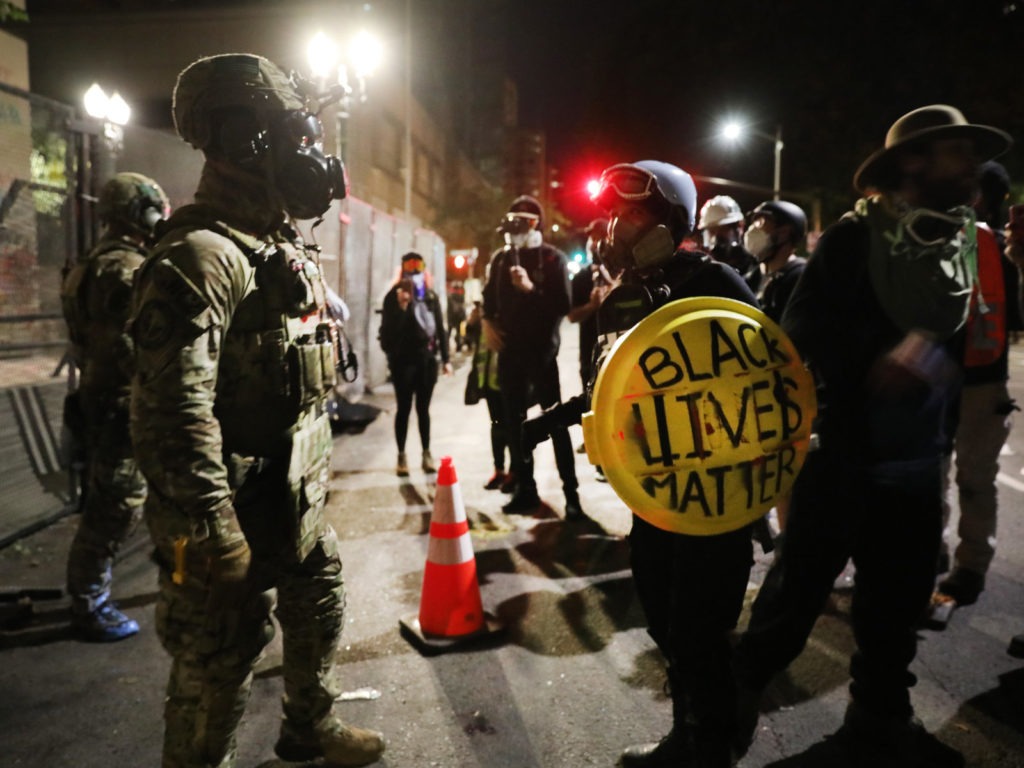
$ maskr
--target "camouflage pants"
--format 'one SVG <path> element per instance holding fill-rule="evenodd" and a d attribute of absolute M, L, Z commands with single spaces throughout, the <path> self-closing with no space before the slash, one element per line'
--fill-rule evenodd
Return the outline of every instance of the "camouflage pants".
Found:
<path fill-rule="evenodd" d="M 70 549 L 67 567 L 67 589 L 72 598 L 72 609 L 78 614 L 90 613 L 109 599 L 112 579 L 112 568 L 117 552 L 140 520 L 146 493 L 145 481 L 132 456 L 127 410 L 120 408 L 87 415 L 88 463 L 86 477 L 87 484 L 80 523 Z"/>
<path fill-rule="evenodd" d="M 163 768 L 229 768 L 234 765 L 237 729 L 249 696 L 254 665 L 273 636 L 272 611 L 281 626 L 283 643 L 284 713 L 291 722 L 301 726 L 329 714 L 337 692 L 331 673 L 343 623 L 345 597 L 341 563 L 334 531 L 323 522 L 322 504 L 305 514 L 319 517 L 318 534 L 311 552 L 299 562 L 294 547 L 296 520 L 289 510 L 287 468 L 274 465 L 262 468 L 250 465 L 236 494 L 235 507 L 253 554 L 251 574 L 255 586 L 247 600 L 212 623 L 206 613 L 208 566 L 198 554 L 186 549 L 186 582 L 176 585 L 171 578 L 174 539 L 189 534 L 184 517 L 151 498 L 145 515 L 161 561 L 156 631 L 173 660 L 166 698 Z M 301 526 L 307 532 L 312 524 L 306 519 Z"/>

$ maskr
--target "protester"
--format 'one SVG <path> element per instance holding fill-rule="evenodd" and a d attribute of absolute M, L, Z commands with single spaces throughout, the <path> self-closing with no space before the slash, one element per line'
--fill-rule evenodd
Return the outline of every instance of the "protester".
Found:
<path fill-rule="evenodd" d="M 506 247 L 492 254 L 487 281 L 483 293 L 483 332 L 488 348 L 499 352 L 498 369 L 510 455 L 511 472 L 515 475 L 516 487 L 511 499 L 502 509 L 508 514 L 533 513 L 541 504 L 534 477 L 532 448 L 524 446 L 522 428 L 530 402 L 534 397 L 544 410 L 558 404 L 561 399 L 557 358 L 560 342 L 559 325 L 570 309 L 570 291 L 566 256 L 560 251 L 542 241 L 543 212 L 539 202 L 527 194 L 514 199 L 500 227 L 506 240 Z M 584 517 L 578 494 L 574 454 L 567 429 L 559 428 L 552 436 L 556 463 L 563 486 L 566 520 Z"/>
<path fill-rule="evenodd" d="M 424 472 L 433 473 L 436 469 L 430 450 L 430 403 L 438 375 L 438 355 L 441 359 L 445 376 L 453 373 L 449 359 L 449 348 L 438 296 L 432 289 L 424 258 L 419 253 L 409 252 L 402 257 L 400 275 L 384 299 L 379 339 L 386 356 L 396 398 L 396 411 L 394 429 L 398 453 L 396 471 L 399 476 L 408 476 L 409 472 L 405 447 L 410 415 L 415 403 L 422 454 L 421 467 Z"/>
<path fill-rule="evenodd" d="M 735 690 L 730 669 L 730 631 L 734 628 L 742 608 L 752 560 L 752 532 L 750 524 L 723 534 L 699 536 L 664 531 L 634 514 L 629 540 L 634 581 L 648 624 L 648 631 L 668 664 L 668 684 L 673 710 L 673 730 L 659 742 L 628 747 L 620 758 L 624 768 L 686 765 L 698 768 L 727 768 L 730 764 L 730 738 L 735 716 Z M 686 297 L 717 296 L 757 305 L 753 295 L 736 270 L 682 245 L 694 225 L 697 195 L 691 176 L 677 167 L 657 160 L 615 165 L 603 172 L 595 200 L 610 216 L 608 247 L 603 258 L 611 274 L 621 274 L 621 284 L 604 299 L 599 312 L 599 357 L 602 361 L 613 339 L 668 302 Z M 550 432 L 555 423 L 578 421 L 588 399 L 586 393 L 558 410 L 548 412 L 529 425 L 526 433 Z"/>
<path fill-rule="evenodd" d="M 759 302 L 766 315 L 776 322 L 780 322 L 785 308 L 807 261 L 795 252 L 807 234 L 807 217 L 800 207 L 787 201 L 764 201 L 751 212 L 744 236 L 745 247 L 754 256 L 760 267 L 761 277 L 756 293 Z"/>
<path fill-rule="evenodd" d="M 905 114 L 890 127 L 884 146 L 863 163 L 853 179 L 857 190 L 870 193 L 822 236 L 784 313 L 783 326 L 819 380 L 819 449 L 811 453 L 794 486 L 785 539 L 754 602 L 750 622 L 737 647 L 734 665 L 740 687 L 736 751 L 744 753 L 756 729 L 758 699 L 768 682 L 800 653 L 836 579 L 851 556 L 856 568 L 851 616 L 857 647 L 851 662 L 850 700 L 843 724 L 829 744 L 867 765 L 962 766 L 963 757 L 925 732 L 914 716 L 909 691 L 915 680 L 908 668 L 916 653 L 917 625 L 931 594 L 941 532 L 940 478 L 948 412 L 956 397 L 960 340 L 968 312 L 975 248 L 973 210 L 979 162 L 1005 151 L 1011 140 L 1000 130 L 968 123 L 958 109 L 934 104 Z"/>
<path fill-rule="evenodd" d="M 729 265 L 743 277 L 752 291 L 757 291 L 762 276 L 755 256 L 744 246 L 744 218 L 741 208 L 731 196 L 719 195 L 708 200 L 701 209 L 697 228 L 702 234 L 703 247 L 715 260 Z"/>
<path fill-rule="evenodd" d="M 341 723 L 332 708 L 339 691 L 334 662 L 343 625 L 345 594 L 336 536 L 324 516 L 330 476 L 331 431 L 324 401 L 334 384 L 335 353 L 316 248 L 307 249 L 288 220 L 320 217 L 346 191 L 342 162 L 322 153 L 319 111 L 324 105 L 269 60 L 252 54 L 227 54 L 197 60 L 178 76 L 171 109 L 179 136 L 206 155 L 195 203 L 179 210 L 159 230 L 161 238 L 139 272 L 133 297 L 132 334 L 137 349 L 137 371 L 133 380 L 131 425 L 137 458 L 150 487 L 145 513 L 160 564 L 157 631 L 172 660 L 164 714 L 163 765 L 178 768 L 231 768 L 235 763 L 237 730 L 251 690 L 254 664 L 273 636 L 272 611 L 283 632 L 284 718 L 274 752 L 291 763 L 324 758 L 327 764 L 357 766 L 374 762 L 385 749 L 381 734 Z"/>
<path fill-rule="evenodd" d="M 484 485 L 485 490 L 501 490 L 510 494 L 515 489 L 515 475 L 506 471 L 506 452 L 508 441 L 503 420 L 503 406 L 498 377 L 498 353 L 488 348 L 482 339 L 482 307 L 479 301 L 474 304 L 467 321 L 467 335 L 473 355 L 471 368 L 467 379 L 466 404 L 474 404 L 481 399 L 485 400 L 490 421 L 490 440 L 494 471 Z"/>
<path fill-rule="evenodd" d="M 72 601 L 72 625 L 78 635 L 90 641 L 116 641 L 138 633 L 138 623 L 121 612 L 111 599 L 112 569 L 115 556 L 140 519 L 146 494 L 145 481 L 134 459 L 128 423 L 133 344 L 126 332 L 133 276 L 152 246 L 153 228 L 170 213 L 167 197 L 155 181 L 138 173 L 119 173 L 103 185 L 96 209 L 105 231 L 93 249 L 66 272 L 60 294 L 74 361 L 81 371 L 80 387 L 67 401 L 65 419 L 76 431 L 87 456 L 81 519 L 69 552 L 67 567 L 67 589 Z"/>
<path fill-rule="evenodd" d="M 978 221 L 977 275 L 967 327 L 964 360 L 964 384 L 960 399 L 958 426 L 949 450 L 955 451 L 956 482 L 960 515 L 957 530 L 959 539 L 950 573 L 939 582 L 933 605 L 940 607 L 950 600 L 961 607 L 976 602 L 985 585 L 985 577 L 995 553 L 998 500 L 996 485 L 1001 450 L 1009 434 L 1011 414 L 1016 408 L 1007 388 L 1009 357 L 1008 333 L 1012 322 L 1008 309 L 1009 288 L 1017 284 L 1017 268 L 1003 256 L 1005 238 L 1002 232 L 1009 181 L 1005 168 L 993 160 L 982 166 L 980 177 L 981 194 L 975 204 Z M 943 526 L 949 524 L 951 487 L 949 466 L 953 458 L 947 454 L 943 482 Z M 940 567 L 949 561 L 948 550 L 944 541 L 939 559 Z"/>
<path fill-rule="evenodd" d="M 598 218 L 590 222 L 585 230 L 587 237 L 586 249 L 591 263 L 573 277 L 571 284 L 571 308 L 567 316 L 568 320 L 579 325 L 579 367 L 582 386 L 586 387 L 591 381 L 593 373 L 593 354 L 597 339 L 597 311 L 605 297 L 612 288 L 617 277 L 610 274 L 601 255 L 606 246 L 608 219 Z"/>

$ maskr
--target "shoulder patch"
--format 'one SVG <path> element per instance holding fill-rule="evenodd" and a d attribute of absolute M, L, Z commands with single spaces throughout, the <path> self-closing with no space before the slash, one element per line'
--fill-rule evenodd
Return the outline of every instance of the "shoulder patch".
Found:
<path fill-rule="evenodd" d="M 174 334 L 177 322 L 177 315 L 166 301 L 159 299 L 153 299 L 144 304 L 140 310 L 133 324 L 135 341 L 142 348 L 148 350 L 158 349 L 164 346 Z"/>

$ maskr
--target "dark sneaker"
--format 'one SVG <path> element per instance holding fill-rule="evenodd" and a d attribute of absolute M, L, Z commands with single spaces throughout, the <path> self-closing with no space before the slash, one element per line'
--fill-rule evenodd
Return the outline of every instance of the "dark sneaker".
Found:
<path fill-rule="evenodd" d="M 974 604 L 985 587 L 985 575 L 964 568 L 954 567 L 950 574 L 938 583 L 938 591 L 950 597 L 960 606 L 964 606 Z"/>
<path fill-rule="evenodd" d="M 101 605 L 92 613 L 72 616 L 72 627 L 79 636 L 90 642 L 112 642 L 122 640 L 138 633 L 139 629 L 138 623 L 124 614 L 112 602 L 108 601 Z"/>
<path fill-rule="evenodd" d="M 624 768 L 683 768 L 694 765 L 692 746 L 688 739 L 679 734 L 677 729 L 673 729 L 667 736 L 657 742 L 634 745 L 626 748 L 621 755 L 619 764 Z"/>
<path fill-rule="evenodd" d="M 514 472 L 510 472 L 506 474 L 500 488 L 501 492 L 508 494 L 513 494 L 516 490 L 518 481 Z"/>
<path fill-rule="evenodd" d="M 496 490 L 501 488 L 505 481 L 506 476 L 503 470 L 495 470 L 494 474 L 491 477 L 484 485 L 484 489 L 489 490 Z"/>
<path fill-rule="evenodd" d="M 502 510 L 507 514 L 530 514 L 536 511 L 541 505 L 541 501 L 538 495 L 535 493 L 516 493 L 509 502 L 502 506 Z"/>
<path fill-rule="evenodd" d="M 577 494 L 571 494 L 566 496 L 565 509 L 565 519 L 568 521 L 577 521 L 587 518 L 581 506 L 579 498 Z"/>
<path fill-rule="evenodd" d="M 315 724 L 296 726 L 286 719 L 283 723 L 280 735 L 274 749 L 278 757 L 289 762 L 307 762 L 323 757 L 326 765 L 350 768 L 367 765 L 377 761 L 386 749 L 383 737 L 379 732 L 347 725 L 331 715 Z"/>

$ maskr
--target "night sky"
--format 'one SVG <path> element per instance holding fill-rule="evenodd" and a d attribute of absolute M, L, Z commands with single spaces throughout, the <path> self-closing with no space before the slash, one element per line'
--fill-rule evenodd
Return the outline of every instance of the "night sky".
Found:
<path fill-rule="evenodd" d="M 521 124 L 547 131 L 550 163 L 559 168 L 566 185 L 562 205 L 574 217 L 585 218 L 592 212 L 579 190 L 584 180 L 612 162 L 649 158 L 670 161 L 696 174 L 723 177 L 770 188 L 773 170 L 772 142 L 751 137 L 741 149 L 726 150 L 713 136 L 722 115 L 743 113 L 767 133 L 783 127 L 782 188 L 821 196 L 827 216 L 840 214 L 855 199 L 850 179 L 859 162 L 882 143 L 887 129 L 903 112 L 941 101 L 959 107 L 970 121 L 997 125 L 1024 142 L 1024 2 L 1001 0 L 771 0 L 516 0 L 415 0 L 414 13 L 423 16 L 431 5 L 439 18 L 422 30 L 442 30 L 443 51 L 467 61 L 459 41 L 468 25 L 472 30 L 473 61 L 501 54 L 519 88 Z M 1024 151 L 1018 148 L 1003 158 L 1017 184 L 1024 183 Z M 756 204 L 758 196 L 737 192 L 742 205 Z M 701 189 L 702 197 L 726 190 Z"/>
<path fill-rule="evenodd" d="M 697 175 L 721 177 L 771 188 L 774 158 L 771 142 L 751 137 L 741 148 L 728 149 L 715 139 L 715 128 L 725 114 L 744 115 L 766 134 L 781 124 L 785 146 L 782 157 L 782 190 L 820 198 L 827 220 L 841 214 L 855 199 L 850 178 L 861 160 L 882 144 L 886 130 L 902 113 L 930 103 L 945 102 L 961 108 L 969 120 L 1003 128 L 1024 144 L 1024 0 L 593 0 L 412 0 L 414 85 L 418 96 L 437 111 L 450 112 L 459 138 L 479 116 L 469 95 L 487 84 L 481 73 L 508 73 L 518 85 L 520 125 L 546 131 L 549 163 L 560 171 L 562 209 L 579 222 L 596 213 L 581 190 L 586 181 L 614 162 L 651 158 L 672 162 Z M 59 10 L 80 12 L 256 5 L 262 0 L 29 0 L 29 12 Z M 403 30 L 407 0 L 378 0 L 372 3 L 352 3 L 394 30 Z M 1024 149 L 1016 148 L 1004 157 L 1020 197 L 1024 196 Z M 701 197 L 728 191 L 746 208 L 756 204 L 764 195 L 701 186 Z M 297 13 L 310 12 L 308 4 L 295 0 L 286 5 Z"/>

